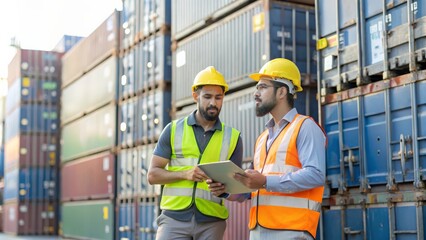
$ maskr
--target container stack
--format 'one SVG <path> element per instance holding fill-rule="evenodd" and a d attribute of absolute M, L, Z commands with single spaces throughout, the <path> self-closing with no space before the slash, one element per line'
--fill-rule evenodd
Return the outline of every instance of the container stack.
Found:
<path fill-rule="evenodd" d="M 16 235 L 53 235 L 57 233 L 58 174 L 59 124 L 58 120 L 60 91 L 59 87 L 61 74 L 61 60 L 62 53 L 33 50 L 18 49 L 15 56 L 9 65 L 8 88 L 8 93 L 6 101 L 5 136 L 5 157 L 4 166 L 5 170 L 4 179 L 5 186 L 4 191 L 3 219 L 4 223 L 4 232 Z"/>
<path fill-rule="evenodd" d="M 225 97 L 220 116 L 221 121 L 241 131 L 244 145 L 244 168 L 248 168 L 253 158 L 253 147 L 258 135 L 265 129 L 265 124 L 269 120 L 269 116 L 258 118 L 255 114 L 255 103 L 253 97 L 255 83 L 247 76 L 251 73 L 258 72 L 265 63 L 272 59 L 281 57 L 289 59 L 295 62 L 301 71 L 304 91 L 297 94 L 296 107 L 299 113 L 306 114 L 318 120 L 318 103 L 316 99 L 317 87 L 316 77 L 315 26 L 314 1 L 277 1 L 265 0 L 257 1 L 241 0 L 215 1 L 210 6 L 195 0 L 185 0 L 186 4 L 182 4 L 181 0 L 172 0 L 172 36 L 173 68 L 172 89 L 173 115 L 174 119 L 186 116 L 197 108 L 192 99 L 191 87 L 194 78 L 198 72 L 209 66 L 213 66 L 223 74 L 229 86 L 229 91 Z M 241 203 L 226 202 L 230 210 L 230 216 L 224 239 L 247 239 L 249 232 L 247 227 L 250 202 Z"/>
<path fill-rule="evenodd" d="M 89 36 L 82 40 L 65 54 L 63 58 L 61 109 L 61 166 L 60 201 L 61 217 L 59 234 L 67 238 L 98 239 L 114 239 L 116 162 L 116 153 L 115 148 L 117 140 L 116 135 L 117 123 L 118 44 L 118 34 L 119 12 L 114 12 L 96 29 Z"/>
<path fill-rule="evenodd" d="M 426 198 L 424 177 L 426 166 L 425 146 L 426 142 L 426 81 L 425 60 L 426 40 L 426 6 L 423 1 L 412 0 L 390 1 L 369 1 L 317 0 L 318 70 L 318 85 L 321 95 L 321 104 L 320 119 L 328 137 L 326 164 L 327 187 L 323 202 L 321 239 L 424 239 L 424 235 L 426 209 L 424 202 Z"/>
<path fill-rule="evenodd" d="M 119 79 L 118 133 L 117 196 L 117 239 L 155 239 L 156 225 L 155 221 L 159 213 L 159 205 L 160 185 L 152 186 L 148 184 L 147 173 L 155 145 L 163 128 L 170 122 L 171 96 L 171 43 L 170 36 L 171 0 L 124 0 L 120 26 L 120 46 Z"/>

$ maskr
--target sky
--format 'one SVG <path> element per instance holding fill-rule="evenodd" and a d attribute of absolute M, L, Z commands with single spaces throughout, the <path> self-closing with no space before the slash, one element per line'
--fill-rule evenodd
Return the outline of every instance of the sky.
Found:
<path fill-rule="evenodd" d="M 15 48 L 10 46 L 11 38 L 15 38 L 20 44 L 21 48 L 41 50 L 52 50 L 64 35 L 72 35 L 85 37 L 89 35 L 112 13 L 116 7 L 120 7 L 120 0 L 0 0 L 0 78 L 7 78 L 7 69 L 9 64 L 16 52 Z M 0 83 L 0 93 L 5 87 Z"/>

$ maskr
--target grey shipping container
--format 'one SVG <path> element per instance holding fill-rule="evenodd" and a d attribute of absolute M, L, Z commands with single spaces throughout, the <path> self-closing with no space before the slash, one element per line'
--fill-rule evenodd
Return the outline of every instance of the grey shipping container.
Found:
<path fill-rule="evenodd" d="M 321 94 L 324 95 L 383 79 L 417 70 L 426 62 L 425 54 L 426 44 L 426 31 L 424 27 L 426 19 L 426 4 L 422 1 L 415 0 L 409 1 L 376 1 L 364 0 L 360 1 L 350 0 L 317 0 L 317 9 L 318 23 L 317 28 L 319 56 L 318 62 L 319 76 L 321 80 Z"/>
<path fill-rule="evenodd" d="M 115 12 L 107 18 L 98 28 L 87 37 L 83 39 L 64 55 L 62 59 L 62 87 L 66 86 L 83 75 L 101 62 L 112 55 L 117 55 L 118 51 L 118 35 L 117 31 L 118 27 L 119 16 L 119 12 Z"/>
<path fill-rule="evenodd" d="M 111 104 L 110 104 L 87 115 L 67 125 L 62 129 L 61 142 L 61 162 L 65 162 L 105 150 L 113 148 L 115 144 L 116 128 L 116 106 Z"/>
<path fill-rule="evenodd" d="M 171 13 L 171 0 L 123 0 L 123 11 L 121 12 L 120 33 L 121 44 L 120 49 L 126 49 L 136 44 L 141 40 L 159 31 L 164 33 L 167 32 L 170 27 Z"/>
<path fill-rule="evenodd" d="M 170 38 L 169 34 L 158 33 L 145 39 L 137 45 L 123 52 L 119 62 L 120 70 L 120 74 L 119 95 L 120 99 L 124 99 L 158 87 L 163 87 L 171 82 L 171 61 Z"/>
<path fill-rule="evenodd" d="M 255 87 L 250 87 L 225 96 L 220 115 L 220 120 L 224 123 L 237 129 L 240 131 L 244 146 L 243 159 L 249 162 L 253 157 L 253 149 L 257 138 L 265 129 L 266 131 L 265 125 L 270 118 L 272 117 L 268 114 L 262 117 L 257 117 L 255 111 L 255 103 L 253 94 L 255 91 Z M 305 87 L 302 92 L 297 93 L 297 98 L 295 101 L 295 106 L 299 113 L 311 116 L 316 120 L 318 116 L 318 104 L 316 98 L 316 88 L 311 88 Z M 177 119 L 186 116 L 196 109 L 196 104 L 188 106 L 175 113 L 174 118 Z"/>
<path fill-rule="evenodd" d="M 262 66 L 269 60 L 279 57 L 287 58 L 294 61 L 298 66 L 302 75 L 303 85 L 316 85 L 315 42 L 315 20 L 313 7 L 274 1 L 257 1 L 233 14 L 176 43 L 176 48 L 173 53 L 172 80 L 174 106 L 178 108 L 192 103 L 191 87 L 194 78 L 198 72 L 210 65 L 215 66 L 217 70 L 223 74 L 229 85 L 231 92 L 255 83 L 248 78 L 248 74 L 259 71 Z"/>
<path fill-rule="evenodd" d="M 63 201 L 97 199 L 103 199 L 114 198 L 115 186 L 115 156 L 109 152 L 105 152 L 69 162 L 68 162 L 61 167 L 61 201 Z"/>
<path fill-rule="evenodd" d="M 424 70 L 413 74 L 408 74 L 356 88 L 328 95 L 322 99 L 322 107 L 323 125 L 328 137 L 326 172 L 328 186 L 331 190 L 331 194 L 336 191 L 342 192 L 354 187 L 363 193 L 374 190 L 376 186 L 386 186 L 389 191 L 397 191 L 400 184 L 408 183 L 412 186 L 411 190 L 424 188 L 424 181 L 422 177 L 425 173 L 426 163 L 425 149 L 426 145 L 426 99 L 424 94 L 426 90 L 426 74 Z"/>
<path fill-rule="evenodd" d="M 74 119 L 85 115 L 98 108 L 116 100 L 117 78 L 117 65 L 118 59 L 114 56 L 112 56 L 104 61 L 74 82 L 69 85 L 62 90 L 61 103 L 61 125 L 63 125 Z"/>
<path fill-rule="evenodd" d="M 250 3 L 253 0 L 227 0 L 217 1 L 181 0 L 172 0 L 172 34 L 173 40 L 178 40 L 204 27 L 209 24 Z"/>

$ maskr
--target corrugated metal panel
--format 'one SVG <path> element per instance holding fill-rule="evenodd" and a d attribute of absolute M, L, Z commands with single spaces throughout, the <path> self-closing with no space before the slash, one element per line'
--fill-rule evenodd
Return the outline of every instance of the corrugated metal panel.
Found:
<path fill-rule="evenodd" d="M 58 131 L 58 107 L 49 105 L 37 104 L 28 104 L 26 105 L 22 105 L 17 108 L 10 113 L 6 118 L 6 123 L 5 140 L 8 141 L 13 137 L 19 134 L 28 133 L 48 133 L 53 134 Z"/>
<path fill-rule="evenodd" d="M 128 198 L 136 196 L 151 196 L 160 195 L 161 191 L 160 185 L 150 185 L 147 180 L 147 174 L 151 161 L 152 153 L 156 144 L 150 144 L 148 145 L 143 145 L 136 148 L 123 149 L 119 152 L 118 167 L 119 167 L 118 174 L 118 187 L 117 192 L 120 198 Z"/>
<path fill-rule="evenodd" d="M 137 233 L 137 229 L 135 229 L 136 221 L 136 205 L 133 199 L 122 199 L 118 201 L 119 206 L 118 207 L 118 218 L 117 229 L 118 239 L 123 240 L 134 240 Z"/>
<path fill-rule="evenodd" d="M 323 227 L 322 239 L 387 239 L 424 239 L 424 233 L 422 229 L 426 226 L 424 221 L 425 207 L 417 202 L 404 202 L 398 203 L 382 204 L 355 205 L 339 206 L 323 209 L 322 215 Z"/>
<path fill-rule="evenodd" d="M 14 58 L 11 62 L 8 67 L 8 82 L 10 87 L 16 79 L 23 77 L 38 77 L 46 79 L 60 79 L 61 75 L 61 61 L 62 53 L 46 51 L 35 50 L 19 49 L 16 54 Z"/>
<path fill-rule="evenodd" d="M 6 201 L 15 200 L 44 200 L 48 199 L 53 200 L 57 199 L 57 185 L 56 185 L 58 178 L 57 174 L 56 169 L 52 168 L 24 168 L 20 169 L 16 169 L 5 171 L 5 177 L 4 198 Z"/>
<path fill-rule="evenodd" d="M 121 103 L 119 107 L 119 123 L 120 132 L 119 139 L 119 143 L 124 147 L 128 147 L 156 142 L 162 130 L 170 121 L 170 117 L 169 113 L 171 106 L 171 94 L 169 90 L 155 89 L 157 90 L 150 91 Z"/>
<path fill-rule="evenodd" d="M 0 177 L 3 178 L 4 176 L 4 169 L 5 161 L 4 148 L 1 144 L 0 146 Z M 0 216 L 0 220 L 1 222 L 1 218 Z"/>
<path fill-rule="evenodd" d="M 223 239 L 226 240 L 245 239 L 249 239 L 249 233 L 248 222 L 250 217 L 249 213 L 251 205 L 251 201 L 248 200 L 242 203 L 239 202 L 225 201 L 225 204 L 228 209 L 229 214 L 229 218 L 227 220 L 227 227 L 225 231 Z"/>
<path fill-rule="evenodd" d="M 39 102 L 43 102 L 55 105 L 57 102 L 59 94 L 58 84 L 59 80 L 57 79 L 45 79 L 42 77 L 22 77 L 24 78 L 19 78 L 10 86 L 9 86 L 6 103 L 6 113 L 10 113 L 14 109 L 20 104 L 29 103 Z"/>
<path fill-rule="evenodd" d="M 3 216 L 4 232 L 9 234 L 18 235 L 57 235 L 57 223 L 56 204 L 51 202 L 27 202 L 23 203 L 11 202 L 3 205 Z"/>
<path fill-rule="evenodd" d="M 405 1 L 388 1 L 384 2 L 364 0 L 360 1 L 348 0 L 318 0 L 318 31 L 319 40 L 318 45 L 320 50 L 318 55 L 319 71 L 323 95 L 366 84 L 372 81 L 376 81 L 403 74 L 420 69 L 418 65 L 423 65 L 426 60 L 423 53 L 426 48 L 426 31 L 424 27 L 426 23 L 426 8 L 421 1 L 414 0 L 409 2 Z"/>
<path fill-rule="evenodd" d="M 145 39 L 139 44 L 128 50 L 124 51 L 123 56 L 120 60 L 120 76 L 119 93 L 120 99 L 124 99 L 160 86 L 167 85 L 171 80 L 171 64 L 170 35 L 157 34 Z"/>
<path fill-rule="evenodd" d="M 88 154 L 99 152 L 113 147 L 115 143 L 116 115 L 116 105 L 108 105 L 67 125 L 62 129 L 61 142 L 61 162 L 65 162 L 75 158 L 90 155 Z"/>
<path fill-rule="evenodd" d="M 121 16 L 121 26 L 120 30 L 121 38 L 121 49 L 125 49 L 130 47 L 137 43 L 141 39 L 143 39 L 158 31 L 165 32 L 170 28 L 171 20 L 171 0 L 145 0 L 141 1 L 137 0 L 123 0 L 123 10 Z"/>
<path fill-rule="evenodd" d="M 157 228 L 156 219 L 160 215 L 159 202 L 159 197 L 147 197 L 149 198 L 141 197 L 137 203 L 138 218 L 137 218 L 139 225 L 139 239 L 155 240 Z"/>
<path fill-rule="evenodd" d="M 212 65 L 223 74 L 231 90 L 254 84 L 252 80 L 248 78 L 248 74 L 256 72 L 270 59 L 284 57 L 294 61 L 298 65 L 302 75 L 303 85 L 316 85 L 315 42 L 315 21 L 313 7 L 273 1 L 258 1 L 177 43 L 177 47 L 173 55 L 173 101 L 177 108 L 192 103 L 191 86 L 197 73 L 206 67 Z M 241 61 L 241 59 L 249 59 L 249 61 Z"/>
<path fill-rule="evenodd" d="M 330 187 L 343 190 L 347 187 L 359 187 L 363 192 L 375 185 L 385 185 L 390 189 L 397 189 L 396 183 L 414 182 L 414 186 L 419 187 L 424 186 L 419 176 L 424 174 L 424 166 L 426 166 L 426 158 L 423 150 L 425 146 L 424 141 L 426 134 L 423 129 L 426 124 L 423 114 L 425 110 L 426 101 L 420 92 L 426 90 L 426 81 L 421 81 L 409 84 L 403 84 L 390 88 L 386 87 L 370 93 L 324 105 L 322 109 L 325 123 L 325 130 L 328 136 L 327 158 L 327 178 L 330 183 Z"/>
<path fill-rule="evenodd" d="M 174 39 L 178 40 L 191 33 L 228 14 L 233 11 L 234 11 L 251 2 L 250 0 L 232 0 L 210 1 L 184 0 L 186 1 L 178 0 L 172 0 L 172 34 Z"/>
<path fill-rule="evenodd" d="M 64 87 L 80 77 L 104 60 L 117 52 L 118 48 L 118 34 L 117 30 L 118 12 L 114 12 L 111 16 L 106 19 L 100 26 L 87 37 L 81 41 L 63 56 L 62 61 L 63 65 L 62 68 L 62 87 Z"/>
<path fill-rule="evenodd" d="M 108 152 L 81 159 L 74 160 L 63 165 L 61 169 L 61 200 L 64 201 L 77 200 L 96 199 L 113 198 L 115 189 L 115 156 Z"/>
<path fill-rule="evenodd" d="M 113 101 L 116 99 L 117 77 L 117 57 L 112 56 L 97 66 L 89 72 L 62 90 L 61 103 L 62 101 L 61 110 L 61 124 L 64 124 L 77 117 L 80 117 L 97 108 Z"/>
<path fill-rule="evenodd" d="M 61 204 L 61 224 L 62 236 L 65 237 L 89 239 L 110 240 L 114 239 L 113 231 L 114 215 L 114 211 L 113 202 L 109 201 L 90 201 L 66 202 Z"/>
<path fill-rule="evenodd" d="M 26 135 L 22 134 L 14 137 L 5 143 L 5 165 L 6 169 L 11 169 L 19 167 L 33 167 L 38 166 L 42 167 L 49 166 L 55 167 L 57 163 L 58 153 L 58 141 L 56 135 L 45 134 L 37 135 Z"/>

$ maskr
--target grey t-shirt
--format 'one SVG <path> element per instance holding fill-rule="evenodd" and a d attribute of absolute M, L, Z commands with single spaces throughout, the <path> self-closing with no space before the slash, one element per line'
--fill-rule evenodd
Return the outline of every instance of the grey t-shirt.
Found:
<path fill-rule="evenodd" d="M 199 150 L 202 153 L 205 149 L 207 145 L 215 131 L 221 131 L 222 128 L 220 120 L 217 120 L 213 128 L 205 132 L 202 126 L 199 125 L 196 121 L 195 115 L 196 111 L 195 111 L 189 115 L 187 121 L 188 125 L 192 126 Z M 198 222 L 212 222 L 222 220 L 218 218 L 204 215 L 196 208 L 195 204 L 192 204 L 188 209 L 178 211 L 164 210 L 163 211 L 164 214 L 174 219 L 181 221 L 190 221 L 193 215 L 195 214 L 195 220 Z M 164 129 L 161 134 L 157 144 L 152 154 L 163 158 L 170 159 L 172 152 L 170 139 L 171 131 L 171 123 L 169 123 Z M 241 166 L 243 153 L 243 146 L 242 142 L 241 137 L 239 137 L 236 148 L 231 156 L 230 160 L 236 164 L 236 165 Z"/>

